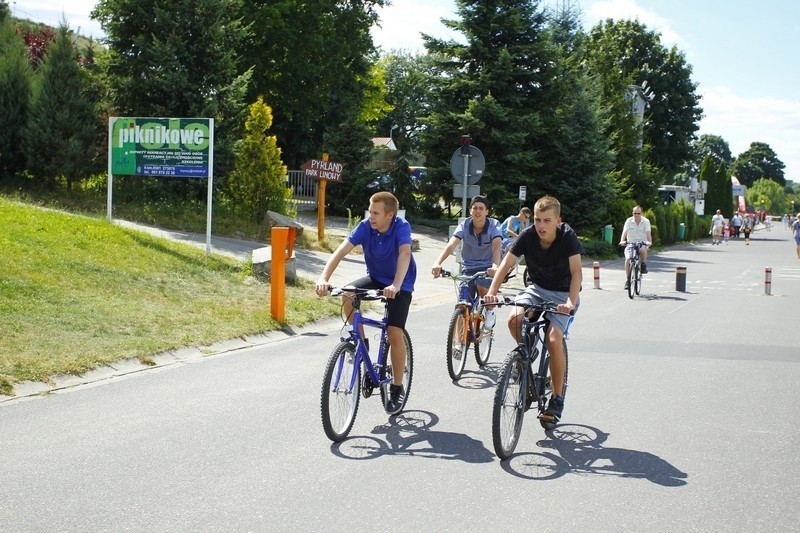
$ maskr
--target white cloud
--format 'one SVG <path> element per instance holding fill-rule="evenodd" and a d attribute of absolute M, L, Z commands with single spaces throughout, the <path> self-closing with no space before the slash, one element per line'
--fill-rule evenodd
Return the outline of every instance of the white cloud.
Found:
<path fill-rule="evenodd" d="M 733 156 L 737 156 L 749 148 L 751 142 L 762 142 L 768 144 L 785 165 L 785 175 L 788 180 L 800 182 L 800 101 L 765 97 L 761 98 L 744 98 L 737 95 L 728 87 L 715 87 L 706 91 L 700 104 L 704 111 L 705 117 L 701 123 L 700 134 L 713 134 L 722 136 L 729 144 Z"/>
<path fill-rule="evenodd" d="M 662 17 L 652 10 L 639 6 L 635 0 L 602 0 L 593 3 L 585 13 L 588 25 L 592 26 L 598 22 L 610 18 L 616 20 L 635 20 L 645 25 L 648 29 L 661 34 L 661 43 L 669 47 L 675 45 L 687 54 L 689 49 L 688 42 L 677 31 L 673 29 L 669 19 Z"/>
<path fill-rule="evenodd" d="M 392 5 L 378 10 L 380 18 L 380 29 L 373 28 L 372 34 L 375 44 L 387 52 L 391 50 L 408 50 L 418 52 L 423 51 L 420 33 L 426 34 L 445 39 L 452 38 L 457 39 L 460 34 L 448 35 L 446 29 L 441 23 L 441 19 L 456 19 L 455 13 L 454 2 L 450 0 L 394 0 Z"/>

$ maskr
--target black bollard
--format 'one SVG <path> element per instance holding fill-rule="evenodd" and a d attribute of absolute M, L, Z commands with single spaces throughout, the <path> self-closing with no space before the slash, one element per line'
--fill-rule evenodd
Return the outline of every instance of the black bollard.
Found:
<path fill-rule="evenodd" d="M 686 292 L 686 267 L 682 267 L 678 266 L 680 267 L 676 267 L 676 291 L 682 292 Z"/>

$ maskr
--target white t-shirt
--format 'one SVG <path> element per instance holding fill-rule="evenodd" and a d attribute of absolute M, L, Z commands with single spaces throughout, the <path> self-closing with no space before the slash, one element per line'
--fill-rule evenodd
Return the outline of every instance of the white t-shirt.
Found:
<path fill-rule="evenodd" d="M 642 216 L 639 224 L 637 225 L 635 221 L 635 217 L 631 216 L 625 222 L 623 226 L 623 233 L 627 228 L 627 241 L 632 242 L 643 242 L 648 241 L 647 235 L 651 230 L 651 226 L 650 222 L 646 217 Z"/>
<path fill-rule="evenodd" d="M 724 224 L 724 219 L 723 215 L 719 214 L 715 214 L 712 218 L 712 224 L 714 228 L 721 228 Z"/>

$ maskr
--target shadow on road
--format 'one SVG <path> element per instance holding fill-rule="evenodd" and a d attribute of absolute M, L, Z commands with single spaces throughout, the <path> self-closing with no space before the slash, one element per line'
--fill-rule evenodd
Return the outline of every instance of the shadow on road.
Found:
<path fill-rule="evenodd" d="M 331 446 L 332 452 L 339 457 L 356 460 L 374 459 L 384 455 L 405 455 L 428 458 L 458 460 L 470 463 L 487 463 L 493 461 L 494 455 L 481 442 L 464 434 L 458 433 L 438 431 L 430 429 L 439 422 L 438 416 L 426 411 L 407 411 L 392 417 L 387 423 L 374 427 L 371 434 L 384 435 L 384 439 L 371 436 L 357 436 L 349 438 L 342 442 Z"/>
<path fill-rule="evenodd" d="M 686 485 L 688 475 L 661 458 L 649 452 L 602 446 L 610 435 L 590 426 L 577 424 L 562 424 L 547 433 L 547 438 L 537 442 L 538 447 L 554 451 L 517 453 L 507 460 L 501 462 L 502 468 L 509 473 L 517 477 L 534 480 L 545 480 L 557 478 L 570 473 L 587 475 L 591 474 L 648 480 L 653 483 L 667 487 L 676 487 Z"/>

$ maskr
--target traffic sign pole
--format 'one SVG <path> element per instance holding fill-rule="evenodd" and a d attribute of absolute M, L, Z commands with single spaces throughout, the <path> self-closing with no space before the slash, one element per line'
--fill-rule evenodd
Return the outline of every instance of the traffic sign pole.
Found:
<path fill-rule="evenodd" d="M 467 187 L 469 172 L 469 154 L 465 153 L 463 156 L 464 174 L 464 183 L 462 195 L 462 208 L 461 217 L 466 218 L 467 216 L 467 195 L 468 185 Z"/>

